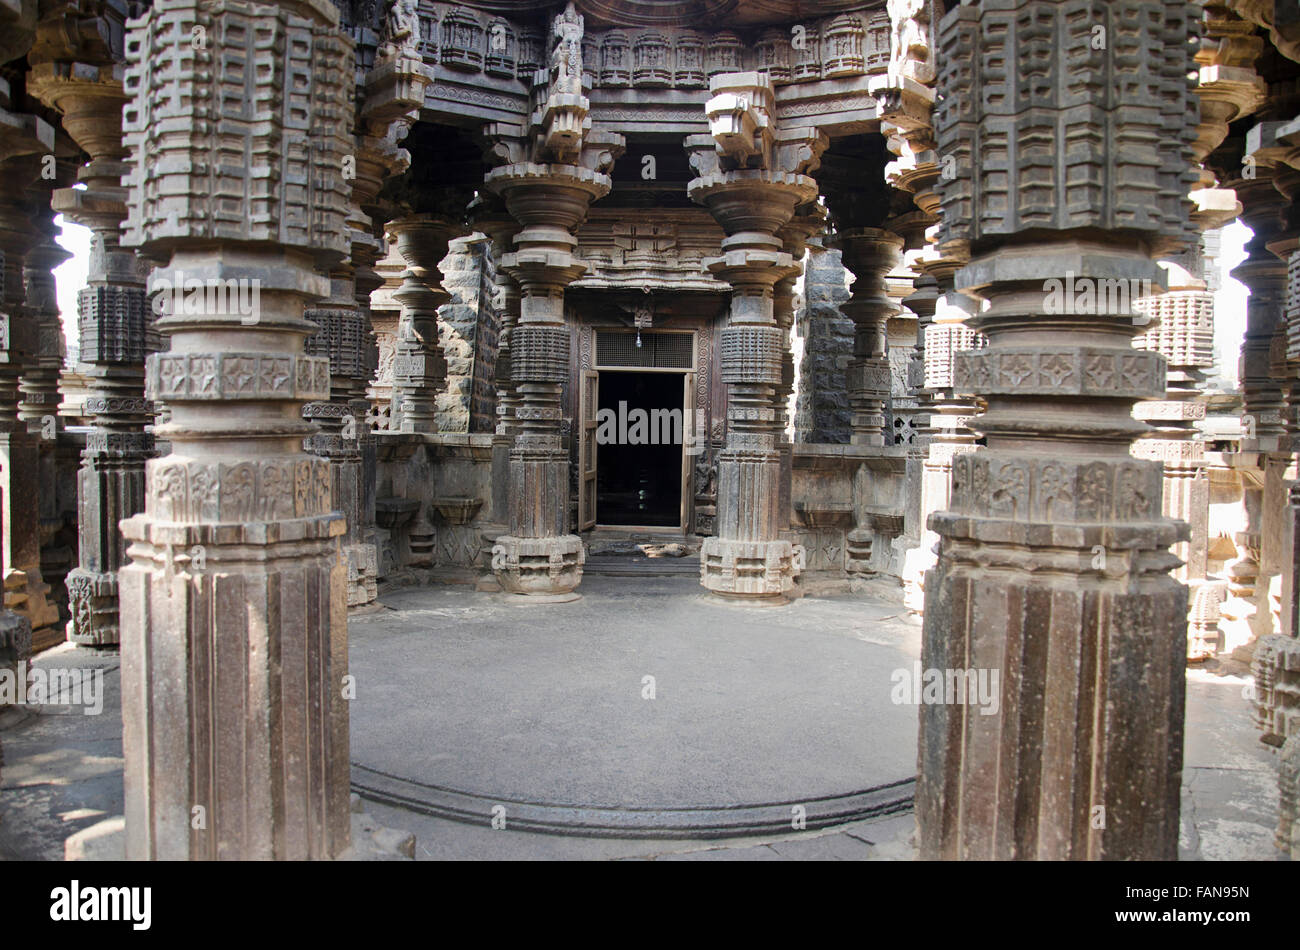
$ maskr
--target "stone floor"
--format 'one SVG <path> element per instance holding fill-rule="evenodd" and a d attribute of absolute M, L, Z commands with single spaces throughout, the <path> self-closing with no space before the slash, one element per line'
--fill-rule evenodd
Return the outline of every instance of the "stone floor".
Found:
<path fill-rule="evenodd" d="M 486 803 L 495 799 L 626 810 L 794 802 L 910 778 L 915 770 L 916 710 L 890 702 L 891 674 L 919 657 L 920 624 L 895 603 L 897 592 L 874 585 L 857 594 L 807 597 L 781 609 L 740 608 L 714 603 L 701 595 L 693 577 L 588 577 L 582 600 L 569 605 L 517 606 L 505 597 L 457 586 L 394 591 L 350 622 L 351 669 L 358 689 L 352 710 L 353 781 L 363 783 L 367 768 L 475 796 L 485 809 L 461 822 L 369 800 L 365 809 L 380 825 L 416 835 L 415 859 L 895 860 L 913 857 L 911 813 L 897 813 L 826 828 L 707 840 L 574 836 L 520 831 L 506 808 L 504 829 L 494 829 Z M 5 763 L 0 794 L 0 858 L 60 859 L 67 836 L 122 811 L 118 659 L 65 645 L 40 655 L 36 666 L 102 668 L 107 689 L 103 714 L 87 717 L 75 706 L 26 707 L 0 718 Z M 1272 841 L 1277 803 L 1275 752 L 1256 742 L 1241 664 L 1225 662 L 1189 670 L 1182 846 L 1184 859 L 1276 859 Z M 654 677 L 654 699 L 646 698 L 646 676 Z"/>

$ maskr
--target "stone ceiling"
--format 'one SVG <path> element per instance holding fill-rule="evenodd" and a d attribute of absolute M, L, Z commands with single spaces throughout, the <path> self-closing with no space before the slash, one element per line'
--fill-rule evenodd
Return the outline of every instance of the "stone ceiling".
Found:
<path fill-rule="evenodd" d="M 699 28 L 725 24 L 732 27 L 757 26 L 775 23 L 795 22 L 803 17 L 819 17 L 844 11 L 883 8 L 883 0 L 746 0 L 576 0 L 575 7 L 587 20 L 588 28 L 621 27 L 687 26 Z M 550 6 L 559 8 L 560 4 L 546 4 L 531 0 L 476 0 L 467 6 L 507 16 L 525 16 Z"/>

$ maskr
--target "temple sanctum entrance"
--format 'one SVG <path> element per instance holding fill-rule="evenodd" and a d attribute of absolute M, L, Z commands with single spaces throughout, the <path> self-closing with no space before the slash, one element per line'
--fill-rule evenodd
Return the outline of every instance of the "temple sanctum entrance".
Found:
<path fill-rule="evenodd" d="M 694 334 L 690 332 L 631 332 L 600 330 L 596 334 L 596 365 L 584 374 L 582 397 L 583 529 L 595 527 L 688 529 L 692 461 L 698 452 L 697 428 L 693 404 L 694 382 Z"/>
<path fill-rule="evenodd" d="M 597 522 L 602 525 L 650 527 L 684 527 L 683 482 L 686 477 L 684 466 L 684 373 L 679 371 L 609 371 L 599 372 L 599 404 L 597 434 Z"/>

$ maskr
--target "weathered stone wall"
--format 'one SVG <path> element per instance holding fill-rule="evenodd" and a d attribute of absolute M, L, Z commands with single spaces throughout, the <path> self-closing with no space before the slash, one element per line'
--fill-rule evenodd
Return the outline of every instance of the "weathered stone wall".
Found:
<path fill-rule="evenodd" d="M 494 371 L 500 322 L 500 315 L 494 303 L 495 264 L 491 256 L 488 240 L 480 233 L 452 241 L 449 253 L 439 267 L 444 277 L 442 285 L 452 296 L 448 303 L 439 308 L 439 339 L 447 364 L 446 386 L 437 399 L 438 431 L 451 433 L 492 432 L 495 425 L 495 390 Z"/>
<path fill-rule="evenodd" d="M 796 332 L 803 341 L 803 357 L 800 363 L 795 427 L 797 441 L 808 443 L 848 443 L 850 435 L 850 413 L 847 391 L 846 369 L 853 352 L 854 325 L 838 307 L 850 297 L 846 284 L 846 272 L 839 252 L 810 244 L 804 272 L 804 304 L 796 313 Z"/>
<path fill-rule="evenodd" d="M 492 500 L 492 434 L 382 433 L 377 436 L 378 450 L 376 517 L 380 584 L 391 586 L 427 582 L 434 578 L 456 581 L 488 568 L 492 539 L 501 528 Z"/>
<path fill-rule="evenodd" d="M 835 576 L 880 574 L 901 577 L 902 561 L 893 542 L 903 530 L 903 502 L 906 489 L 906 446 L 826 445 L 796 445 L 793 458 L 791 493 L 792 524 L 790 537 L 805 548 L 805 571 Z"/>

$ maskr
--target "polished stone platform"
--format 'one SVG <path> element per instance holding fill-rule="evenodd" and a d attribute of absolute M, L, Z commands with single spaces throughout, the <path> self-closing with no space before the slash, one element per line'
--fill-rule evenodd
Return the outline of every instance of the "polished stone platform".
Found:
<path fill-rule="evenodd" d="M 919 628 L 900 606 L 859 595 L 804 599 L 780 609 L 735 607 L 704 594 L 693 576 L 584 577 L 582 601 L 541 606 L 450 587 L 401 590 L 382 597 L 387 608 L 351 618 L 350 650 L 358 697 L 352 703 L 353 785 L 366 798 L 440 817 L 488 825 L 495 815 L 520 830 L 603 836 L 720 837 L 788 830 L 797 817 L 814 829 L 909 808 L 915 771 L 917 709 L 891 702 L 892 674 L 918 659 Z"/>

